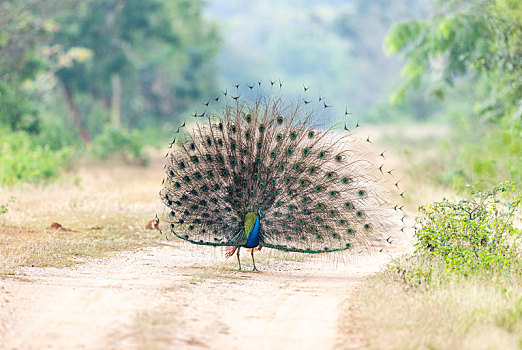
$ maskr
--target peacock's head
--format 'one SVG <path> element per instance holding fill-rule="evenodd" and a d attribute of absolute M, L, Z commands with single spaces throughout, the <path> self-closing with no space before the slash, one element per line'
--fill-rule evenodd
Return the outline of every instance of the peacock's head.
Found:
<path fill-rule="evenodd" d="M 258 214 L 260 217 L 262 213 L 262 209 L 260 207 L 258 210 Z"/>

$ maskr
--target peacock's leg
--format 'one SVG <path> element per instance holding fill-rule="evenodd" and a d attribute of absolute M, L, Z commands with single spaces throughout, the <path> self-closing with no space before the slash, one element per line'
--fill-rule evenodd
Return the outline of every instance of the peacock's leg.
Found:
<path fill-rule="evenodd" d="M 239 267 L 239 271 L 241 271 L 240 255 L 240 248 L 242 247 L 237 247 L 237 255 Z"/>
<path fill-rule="evenodd" d="M 253 264 L 253 271 L 258 271 L 255 265 L 254 256 L 254 247 L 251 251 L 251 253 Z"/>

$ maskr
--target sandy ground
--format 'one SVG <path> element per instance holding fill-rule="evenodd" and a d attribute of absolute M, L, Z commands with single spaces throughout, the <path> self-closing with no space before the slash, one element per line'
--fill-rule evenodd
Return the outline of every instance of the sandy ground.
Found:
<path fill-rule="evenodd" d="M 357 305 L 352 296 L 358 285 L 365 277 L 380 270 L 391 257 L 410 250 L 409 238 L 412 233 L 405 233 L 401 239 L 395 239 L 389 250 L 354 259 L 341 255 L 304 256 L 297 254 L 282 255 L 265 248 L 255 256 L 260 273 L 239 272 L 234 257 L 224 263 L 224 250 L 190 245 L 177 241 L 170 241 L 164 246 L 149 247 L 117 254 L 109 258 L 89 259 L 71 268 L 21 268 L 18 275 L 0 278 L 0 349 L 279 349 L 357 349 L 365 347 L 364 335 L 349 326 L 355 320 Z M 19 212 L 14 204 L 9 213 L 12 224 L 25 223 L 30 215 L 23 210 L 35 201 L 34 207 L 41 221 L 48 222 L 55 213 L 65 213 L 71 226 L 88 214 L 96 217 L 106 213 L 153 213 L 158 205 L 156 194 L 162 177 L 161 165 L 142 170 L 113 169 L 108 173 L 104 167 L 83 172 L 81 186 L 57 184 L 36 192 L 39 197 L 22 189 L 16 195 Z M 250 257 L 244 251 L 242 261 L 245 269 L 251 269 Z"/>
<path fill-rule="evenodd" d="M 265 250 L 259 254 L 259 273 L 235 271 L 235 260 L 224 263 L 222 249 L 204 248 L 171 241 L 168 245 L 121 253 L 110 258 L 93 259 L 71 268 L 23 268 L 23 275 L 0 279 L 0 349 L 193 349 L 201 348 L 218 349 L 306 349 L 364 348 L 365 342 L 361 335 L 339 328 L 339 317 L 350 317 L 351 295 L 359 282 L 366 276 L 379 270 L 391 256 L 383 253 L 356 259 L 330 258 L 282 259 Z M 246 253 L 242 257 L 244 268 L 251 269 L 250 258 Z M 398 245 L 394 251 L 398 252 L 405 248 Z"/>

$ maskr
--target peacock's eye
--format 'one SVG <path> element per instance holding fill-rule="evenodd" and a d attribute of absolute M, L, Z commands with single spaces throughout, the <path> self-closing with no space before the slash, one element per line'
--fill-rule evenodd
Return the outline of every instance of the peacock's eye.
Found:
<path fill-rule="evenodd" d="M 265 128 L 264 124 L 261 124 L 259 127 L 259 131 L 262 132 L 266 131 L 265 130 Z"/>
<path fill-rule="evenodd" d="M 335 159 L 336 159 L 337 162 L 340 162 L 342 160 L 342 156 L 341 155 L 337 155 Z"/>
<path fill-rule="evenodd" d="M 290 137 L 293 139 L 295 139 L 297 136 L 296 132 L 293 131 L 290 133 Z"/>
<path fill-rule="evenodd" d="M 313 131 L 309 131 L 308 136 L 309 138 L 313 138 L 315 134 L 315 132 Z"/>
<path fill-rule="evenodd" d="M 246 117 L 246 120 L 249 124 L 252 120 L 252 117 L 249 113 Z"/>
<path fill-rule="evenodd" d="M 278 134 L 276 137 L 277 142 L 278 141 L 281 141 L 283 138 L 282 134 Z"/>
<path fill-rule="evenodd" d="M 280 115 L 277 119 L 277 123 L 280 124 L 284 123 L 283 122 L 283 119 Z"/>

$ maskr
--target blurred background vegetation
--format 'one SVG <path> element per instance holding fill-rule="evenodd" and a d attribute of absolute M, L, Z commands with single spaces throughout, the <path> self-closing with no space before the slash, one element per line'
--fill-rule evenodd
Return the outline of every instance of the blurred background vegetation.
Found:
<path fill-rule="evenodd" d="M 75 165 L 78 159 L 119 157 L 128 163 L 147 164 L 146 146 L 163 146 L 180 123 L 190 118 L 191 112 L 223 88 L 239 82 L 282 80 L 289 95 L 300 93 L 304 84 L 328 99 L 340 117 L 346 109 L 353 113 L 352 126 L 357 122 L 379 124 L 379 128 L 400 130 L 387 141 L 411 160 L 403 167 L 424 181 L 461 190 L 471 183 L 480 189 L 506 179 L 521 184 L 522 6 L 518 0 L 399 0 L 393 1 L 337 0 L 245 1 L 153 0 L 0 0 L 0 186 L 23 182 L 47 181 L 58 176 L 62 168 Z M 428 131 L 427 137 L 412 143 L 402 132 L 415 124 Z M 413 156 L 425 152 L 423 158 Z"/>

